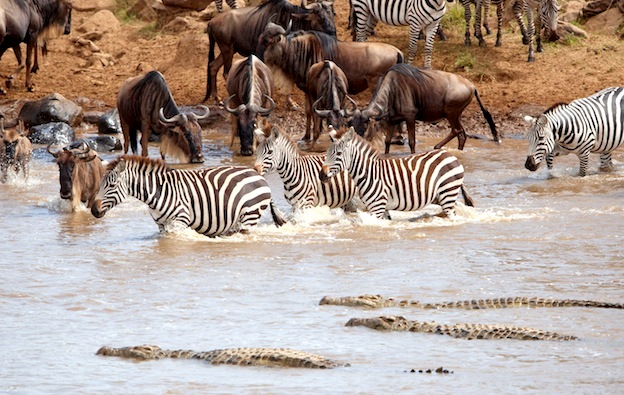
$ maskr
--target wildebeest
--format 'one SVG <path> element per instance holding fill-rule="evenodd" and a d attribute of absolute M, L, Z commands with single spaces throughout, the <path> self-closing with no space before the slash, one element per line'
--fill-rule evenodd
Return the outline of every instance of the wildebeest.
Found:
<path fill-rule="evenodd" d="M 269 0 L 265 3 L 256 7 L 247 7 L 234 10 L 218 15 L 208 22 L 207 30 L 209 41 L 206 94 L 203 101 L 206 101 L 211 95 L 218 101 L 216 78 L 219 69 L 224 66 L 223 74 L 226 79 L 231 67 L 234 54 L 238 53 L 245 57 L 256 53 L 258 38 L 262 33 L 270 20 L 279 25 L 285 27 L 292 21 L 292 30 L 317 30 L 335 36 L 336 30 L 332 8 L 330 2 L 324 1 L 308 5 L 302 0 L 301 6 L 294 5 L 285 0 Z M 214 53 L 215 43 L 219 47 L 220 53 L 216 59 Z"/>
<path fill-rule="evenodd" d="M 343 70 L 330 60 L 326 60 L 314 64 L 310 68 L 307 74 L 307 83 L 305 91 L 306 95 L 306 129 L 304 140 L 310 140 L 310 131 L 312 126 L 313 131 L 312 143 L 316 142 L 322 131 L 322 119 L 326 119 L 327 124 L 332 126 L 336 129 L 340 128 L 346 121 L 346 117 L 352 116 L 352 111 L 357 110 L 357 105 L 348 95 L 348 80 Z M 350 109 L 346 107 L 346 103 L 351 105 Z M 311 126 L 312 119 L 314 122 Z"/>
<path fill-rule="evenodd" d="M 348 93 L 356 94 L 376 85 L 378 79 L 392 66 L 403 61 L 403 55 L 400 50 L 389 44 L 374 42 L 352 42 L 340 41 L 333 37 L 324 33 L 315 31 L 301 31 L 293 33 L 289 33 L 280 26 L 269 24 L 259 39 L 258 55 L 272 70 L 277 84 L 280 76 L 284 76 L 295 83 L 299 89 L 305 90 L 307 83 L 307 74 L 310 67 L 315 63 L 326 60 L 331 60 L 343 70 L 348 80 Z"/>
<path fill-rule="evenodd" d="M 0 0 L 0 56 L 9 48 L 13 48 L 19 65 L 13 76 L 13 79 L 24 67 L 21 61 L 21 51 L 18 46 L 23 42 L 27 43 L 26 64 L 26 90 L 33 91 L 30 72 L 36 72 L 38 65 L 38 60 L 35 67 L 31 69 L 33 53 L 37 61 L 37 47 L 40 46 L 44 54 L 47 53 L 45 42 L 62 34 L 69 34 L 71 27 L 71 13 L 72 7 L 71 0 Z"/>
<path fill-rule="evenodd" d="M 275 109 L 275 104 L 272 98 L 274 87 L 273 77 L 269 68 L 253 54 L 247 58 L 235 61 L 228 76 L 226 85 L 229 96 L 224 103 L 224 107 L 231 115 L 232 137 L 231 146 L 237 134 L 240 139 L 242 156 L 253 155 L 254 130 L 257 126 L 257 115 L 267 116 Z"/>
<path fill-rule="evenodd" d="M 117 105 L 124 137 L 124 154 L 131 147 L 133 153 L 137 153 L 137 133 L 141 132 L 141 140 L 142 156 L 148 156 L 148 143 L 151 133 L 160 136 L 160 152 L 163 160 L 167 154 L 174 157 L 182 162 L 199 163 L 203 162 L 201 130 L 198 120 L 206 119 L 209 115 L 209 108 L 201 106 L 205 111 L 204 115 L 198 116 L 193 113 L 180 113 L 163 75 L 156 71 L 151 71 L 146 74 L 131 78 L 125 81 L 118 94 Z"/>
<path fill-rule="evenodd" d="M 29 163 L 32 156 L 32 145 L 29 139 L 23 132 L 23 125 L 20 121 L 18 128 L 5 130 L 3 126 L 2 120 L 0 120 L 0 170 L 2 173 L 0 180 L 2 183 L 6 182 L 9 170 L 12 169 L 17 174 L 20 170 L 26 180 L 29 174 Z"/>
<path fill-rule="evenodd" d="M 87 209 L 91 207 L 97 195 L 102 177 L 104 173 L 104 169 L 102 161 L 97 152 L 90 148 L 85 140 L 79 140 L 62 148 L 58 148 L 48 145 L 47 150 L 56 160 L 59 170 L 60 198 L 70 200 L 72 211 L 75 211 L 81 201 L 86 204 Z"/>
<path fill-rule="evenodd" d="M 363 136 L 370 118 L 381 120 L 390 125 L 399 125 L 406 121 L 411 154 L 415 152 L 415 121 L 432 122 L 447 118 L 452 129 L 448 136 L 434 146 L 437 150 L 454 138 L 458 137 L 458 149 L 463 149 L 466 138 L 466 134 L 460 120 L 463 111 L 470 103 L 474 95 L 489 126 L 495 141 L 499 141 L 495 125 L 490 113 L 486 110 L 481 101 L 475 86 L 468 80 L 458 75 L 438 70 L 421 69 L 407 64 L 397 64 L 389 69 L 387 73 L 380 80 L 367 108 L 361 111 L 357 110 L 353 116 L 351 123 L 359 135 Z M 386 137 L 385 154 L 389 152 L 390 143 L 393 136 L 392 132 L 387 132 Z"/>

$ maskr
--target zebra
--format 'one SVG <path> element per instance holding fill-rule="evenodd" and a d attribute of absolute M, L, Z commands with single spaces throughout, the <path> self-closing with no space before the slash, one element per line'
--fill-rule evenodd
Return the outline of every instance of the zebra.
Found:
<path fill-rule="evenodd" d="M 263 129 L 258 128 L 254 131 L 258 141 L 257 156 L 254 168 L 261 175 L 276 171 L 284 185 L 285 197 L 295 210 L 300 210 L 318 206 L 327 206 L 331 208 L 344 207 L 348 210 L 354 209 L 353 204 L 348 204 L 356 195 L 356 185 L 345 171 L 325 183 L 320 180 L 319 176 L 325 155 L 303 155 L 293 141 L 276 127 L 266 123 Z"/>
<path fill-rule="evenodd" d="M 272 202 L 270 189 L 265 179 L 250 168 L 229 166 L 184 170 L 173 169 L 167 166 L 164 161 L 137 156 L 123 155 L 110 162 L 106 172 L 101 181 L 99 191 L 90 211 L 94 217 L 100 218 L 116 205 L 126 200 L 129 195 L 149 205 L 151 216 L 158 225 L 160 231 L 173 231 L 188 227 L 201 234 L 211 237 L 232 233 L 257 224 L 266 208 L 270 205 L 275 225 L 280 226 L 285 222 Z"/>
<path fill-rule="evenodd" d="M 215 0 L 215 2 L 218 13 L 223 13 L 223 0 Z M 237 1 L 235 0 L 226 0 L 226 2 L 231 9 L 235 9 L 239 6 L 237 6 Z"/>
<path fill-rule="evenodd" d="M 425 30 L 425 68 L 431 68 L 431 59 L 434 39 L 442 18 L 446 12 L 446 0 L 350 0 L 353 25 L 356 41 L 365 41 L 373 32 L 378 21 L 395 26 L 409 26 L 409 49 L 408 60 L 410 64 L 414 61 L 417 45 L 417 41 L 422 30 Z"/>
<path fill-rule="evenodd" d="M 481 23 L 485 29 L 487 34 L 491 33 L 487 19 L 490 5 L 495 5 L 497 13 L 497 33 L 495 46 L 498 47 L 502 46 L 502 25 L 504 14 L 505 7 L 511 7 L 516 20 L 521 31 L 523 44 L 529 45 L 529 56 L 528 61 L 532 63 L 535 59 L 534 56 L 533 37 L 536 36 L 537 46 L 537 52 L 542 52 L 543 48 L 540 34 L 535 35 L 535 31 L 540 32 L 542 27 L 545 27 L 547 35 L 552 42 L 558 40 L 557 27 L 557 18 L 559 6 L 557 0 L 511 0 L 506 3 L 505 0 L 460 0 L 465 10 L 466 29 L 465 36 L 465 46 L 471 46 L 469 25 L 471 18 L 470 4 L 475 2 L 475 12 L 474 35 L 477 39 L 480 47 L 485 47 L 486 44 L 481 31 Z M 533 16 L 533 9 L 538 9 L 540 14 L 539 23 L 536 29 Z M 523 14 L 527 15 L 527 24 L 524 23 Z"/>
<path fill-rule="evenodd" d="M 610 87 L 585 98 L 576 99 L 568 104 L 562 103 L 556 104 L 547 110 L 536 119 L 527 118 L 533 122 L 527 135 L 529 147 L 525 168 L 531 171 L 536 171 L 545 157 L 548 169 L 552 169 L 554 156 L 563 155 L 573 153 L 577 155 L 580 161 L 579 176 L 583 177 L 587 174 L 587 170 L 590 153 L 600 153 L 600 171 L 612 171 L 612 152 L 624 143 L 624 87 Z"/>
<path fill-rule="evenodd" d="M 346 169 L 357 185 L 361 200 L 368 211 L 377 218 L 389 218 L 388 210 L 413 211 L 423 208 L 429 204 L 436 203 L 442 207 L 442 213 L 437 215 L 444 217 L 453 213 L 460 191 L 462 191 L 467 206 L 474 206 L 474 202 L 467 192 L 463 183 L 465 170 L 456 157 L 443 150 L 434 150 L 401 158 L 380 159 L 379 154 L 369 143 L 355 133 L 352 127 L 347 130 L 331 131 L 330 136 L 334 142 L 328 147 L 327 156 L 322 168 L 321 178 L 333 176 Z"/>

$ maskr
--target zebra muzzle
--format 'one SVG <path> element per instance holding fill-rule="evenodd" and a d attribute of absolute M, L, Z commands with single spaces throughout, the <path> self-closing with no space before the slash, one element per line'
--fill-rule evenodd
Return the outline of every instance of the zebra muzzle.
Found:
<path fill-rule="evenodd" d="M 535 161 L 533 156 L 528 156 L 526 161 L 525 164 L 525 168 L 531 171 L 535 171 L 537 170 L 539 166 L 539 161 L 537 164 Z"/>
<path fill-rule="evenodd" d="M 321 170 L 319 172 L 319 177 L 322 182 L 327 182 L 328 180 L 333 174 L 330 174 L 330 171 L 328 166 L 322 166 Z"/>
<path fill-rule="evenodd" d="M 263 174 L 263 168 L 262 164 L 258 164 L 254 166 L 254 170 L 260 175 L 262 176 Z"/>

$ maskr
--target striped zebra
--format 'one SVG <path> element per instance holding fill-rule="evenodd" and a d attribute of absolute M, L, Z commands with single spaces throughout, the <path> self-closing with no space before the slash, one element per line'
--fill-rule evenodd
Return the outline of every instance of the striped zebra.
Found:
<path fill-rule="evenodd" d="M 222 13 L 223 11 L 223 0 L 215 0 L 215 2 L 218 13 Z M 236 9 L 237 7 L 237 1 L 235 0 L 226 0 L 226 2 L 231 9 Z"/>
<path fill-rule="evenodd" d="M 373 32 L 378 21 L 395 26 L 409 26 L 409 46 L 408 63 L 412 63 L 415 57 L 417 42 L 421 31 L 425 31 L 425 68 L 431 68 L 431 59 L 434 39 L 442 18 L 446 12 L 446 0 L 350 0 L 353 25 L 355 32 L 356 41 L 365 41 Z"/>
<path fill-rule="evenodd" d="M 189 170 L 179 170 L 168 167 L 164 161 L 149 159 L 144 157 L 123 155 L 111 162 L 101 182 L 99 191 L 90 212 L 97 218 L 101 218 L 105 213 L 131 196 L 149 205 L 151 215 L 161 231 L 172 231 L 189 227 L 200 233 L 212 237 L 231 233 L 257 224 L 266 208 L 270 205 L 274 220 L 277 226 L 285 223 L 272 202 L 270 189 L 265 179 L 250 168 L 227 166 Z"/>
<path fill-rule="evenodd" d="M 607 171 L 612 169 L 612 152 L 624 143 L 624 87 L 610 87 L 585 98 L 578 99 L 566 104 L 561 103 L 553 106 L 536 119 L 532 119 L 532 124 L 527 136 L 529 144 L 528 156 L 525 165 L 528 170 L 533 171 L 537 170 L 541 162 L 546 158 L 548 169 L 552 169 L 554 156 L 563 155 L 573 153 L 579 157 L 580 163 L 579 176 L 586 176 L 590 153 L 600 153 L 600 170 Z"/>
<path fill-rule="evenodd" d="M 328 149 L 321 176 L 331 177 L 346 169 L 357 185 L 360 197 L 369 212 L 378 218 L 389 217 L 388 210 L 407 211 L 415 211 L 433 203 L 439 204 L 442 208 L 441 216 L 447 216 L 453 212 L 460 190 L 467 205 L 474 206 L 473 202 L 463 185 L 464 169 L 456 158 L 444 150 L 435 150 L 402 158 L 380 159 L 377 151 L 351 128 L 347 130 L 329 132 L 334 141 Z"/>
<path fill-rule="evenodd" d="M 356 196 L 356 189 L 355 184 L 346 171 L 341 173 L 327 182 L 321 182 L 319 176 L 325 155 L 303 155 L 295 143 L 276 127 L 266 124 L 263 129 L 256 129 L 255 133 L 258 141 L 257 156 L 255 167 L 256 171 L 262 175 L 276 171 L 283 182 L 286 200 L 296 209 L 304 209 L 325 205 L 331 208 L 344 207 Z"/>

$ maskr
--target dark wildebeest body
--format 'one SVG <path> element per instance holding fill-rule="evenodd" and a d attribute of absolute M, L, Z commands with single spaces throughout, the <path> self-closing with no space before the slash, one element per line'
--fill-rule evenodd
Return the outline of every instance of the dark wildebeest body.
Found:
<path fill-rule="evenodd" d="M 9 48 L 13 49 L 19 65 L 17 69 L 7 82 L 8 86 L 24 66 L 21 57 L 20 43 L 25 42 L 27 46 L 26 61 L 26 90 L 33 91 L 30 72 L 36 72 L 38 67 L 37 50 L 40 45 L 44 55 L 47 51 L 45 44 L 47 40 L 52 39 L 62 34 L 69 34 L 71 26 L 71 15 L 72 5 L 70 0 L 0 0 L 0 57 Z M 35 66 L 31 69 L 33 53 L 35 57 Z"/>
<path fill-rule="evenodd" d="M 97 195 L 102 177 L 105 169 L 99 156 L 84 140 L 80 140 L 60 149 L 55 149 L 51 146 L 48 146 L 48 152 L 54 156 L 59 169 L 60 198 L 70 200 L 72 211 L 75 211 L 81 201 L 86 204 L 87 209 L 91 207 Z"/>
<path fill-rule="evenodd" d="M 352 115 L 345 106 L 347 99 L 354 109 L 358 108 L 356 104 L 348 95 L 348 81 L 344 71 L 333 62 L 329 60 L 327 60 L 313 64 L 310 68 L 307 74 L 307 83 L 305 91 L 306 97 L 306 129 L 304 140 L 310 140 L 310 131 L 313 130 L 312 143 L 316 142 L 322 131 L 322 119 L 326 120 L 327 124 L 336 129 L 340 128 L 345 122 L 347 117 Z"/>
<path fill-rule="evenodd" d="M 321 2 L 309 5 L 296 6 L 285 0 L 269 0 L 265 3 L 256 7 L 247 7 L 234 10 L 218 15 L 208 22 L 207 30 L 209 41 L 207 76 L 207 86 L 204 102 L 212 95 L 218 101 L 216 80 L 218 71 L 223 65 L 223 74 L 226 79 L 231 67 L 234 54 L 238 53 L 245 57 L 256 53 L 258 38 L 262 33 L 270 20 L 279 25 L 285 27 L 292 23 L 292 30 L 317 30 L 335 36 L 336 30 L 331 3 L 327 2 Z M 216 59 L 214 53 L 215 43 L 219 47 L 220 53 Z"/>
<path fill-rule="evenodd" d="M 118 95 L 117 104 L 119 115 L 124 136 L 124 154 L 131 147 L 133 153 L 137 153 L 137 133 L 141 132 L 141 140 L 142 156 L 148 156 L 148 143 L 151 133 L 161 137 L 160 150 L 163 160 L 166 155 L 170 155 L 184 162 L 197 163 L 203 162 L 201 128 L 198 121 L 207 118 L 209 114 L 208 108 L 203 106 L 205 113 L 201 117 L 191 113 L 180 113 L 162 74 L 156 71 L 152 71 L 147 74 L 128 79 L 121 87 Z"/>
<path fill-rule="evenodd" d="M 473 84 L 464 78 L 455 74 L 437 70 L 422 69 L 406 64 L 401 64 L 391 67 L 380 81 L 367 108 L 361 111 L 356 111 L 351 121 L 357 133 L 363 137 L 370 118 L 384 121 L 388 124 L 400 126 L 401 122 L 406 122 L 408 133 L 410 152 L 415 153 L 415 121 L 434 122 L 447 118 L 452 129 L 448 136 L 435 145 L 435 149 L 439 149 L 454 138 L 458 137 L 458 149 L 463 149 L 466 138 L 466 133 L 460 121 L 461 114 L 475 96 L 485 118 L 489 126 L 495 141 L 499 141 L 495 125 L 491 116 L 482 104 L 477 91 Z M 389 153 L 389 148 L 393 133 L 389 131 L 386 135 L 385 153 Z"/>
<path fill-rule="evenodd" d="M 376 85 L 378 79 L 385 74 L 387 70 L 395 64 L 403 62 L 403 55 L 400 50 L 389 44 L 374 42 L 354 42 L 340 41 L 333 37 L 321 32 L 311 31 L 302 31 L 289 34 L 281 27 L 273 24 L 267 27 L 259 40 L 258 55 L 273 71 L 277 81 L 279 73 L 296 84 L 298 88 L 305 91 L 307 84 L 307 74 L 309 69 L 313 64 L 326 60 L 331 60 L 342 69 L 348 79 L 348 93 L 356 94 Z"/>
<path fill-rule="evenodd" d="M 235 61 L 228 76 L 226 85 L 229 97 L 224 104 L 225 109 L 231 114 L 232 136 L 231 145 L 233 144 L 235 136 L 239 135 L 241 146 L 241 155 L 250 157 L 253 153 L 254 130 L 257 126 L 257 115 L 268 116 L 275 106 L 273 99 L 274 83 L 270 69 L 254 55 L 250 55 L 248 58 Z"/>
<path fill-rule="evenodd" d="M 29 163 L 32 156 L 32 145 L 29 139 L 23 133 L 23 126 L 21 122 L 17 130 L 10 129 L 5 131 L 0 122 L 0 171 L 2 172 L 0 180 L 3 184 L 7 180 L 8 172 L 11 168 L 16 174 L 21 170 L 25 179 L 27 179 L 29 174 Z"/>

